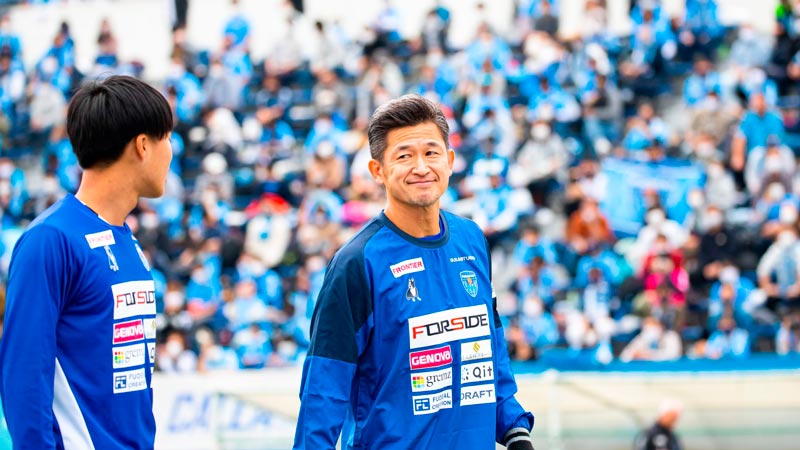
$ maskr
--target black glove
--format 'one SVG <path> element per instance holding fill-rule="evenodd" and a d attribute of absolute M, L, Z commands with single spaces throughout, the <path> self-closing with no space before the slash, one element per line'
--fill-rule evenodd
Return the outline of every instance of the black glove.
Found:
<path fill-rule="evenodd" d="M 508 431 L 505 436 L 505 444 L 508 450 L 534 450 L 530 436 L 530 432 L 525 428 L 515 428 Z"/>

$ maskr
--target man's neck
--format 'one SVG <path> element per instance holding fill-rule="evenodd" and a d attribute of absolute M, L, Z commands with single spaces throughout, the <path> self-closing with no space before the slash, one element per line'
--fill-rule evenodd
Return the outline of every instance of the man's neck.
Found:
<path fill-rule="evenodd" d="M 440 231 L 439 213 L 440 214 L 439 202 L 428 207 L 421 207 L 393 204 L 388 204 L 383 214 L 401 230 L 413 237 L 420 238 L 437 235 Z"/>
<path fill-rule="evenodd" d="M 103 219 L 113 225 L 119 226 L 123 225 L 128 215 L 136 206 L 138 202 L 138 195 L 123 171 L 118 168 L 113 167 L 101 170 L 91 169 L 84 171 L 76 197 L 79 200 L 96 213 Z"/>

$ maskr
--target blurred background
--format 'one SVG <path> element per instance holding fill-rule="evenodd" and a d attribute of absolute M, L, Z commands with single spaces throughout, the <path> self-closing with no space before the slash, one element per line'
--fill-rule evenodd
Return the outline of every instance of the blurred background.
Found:
<path fill-rule="evenodd" d="M 498 302 L 523 404 L 536 414 L 536 449 L 626 449 L 667 410 L 681 411 L 674 429 L 687 449 L 796 449 L 800 438 L 800 247 L 798 238 L 800 117 L 800 3 L 793 0 L 402 0 L 126 0 L 0 1 L 0 279 L 4 281 L 13 244 L 34 216 L 78 186 L 81 174 L 63 127 L 70 94 L 84 81 L 121 73 L 141 77 L 162 91 L 174 109 L 173 160 L 164 198 L 142 201 L 128 219 L 151 264 L 157 288 L 159 337 L 155 391 L 159 449 L 289 449 L 298 407 L 299 372 L 308 345 L 310 317 L 332 253 L 383 207 L 385 196 L 368 175 L 366 125 L 373 110 L 387 100 L 412 91 L 437 101 L 449 120 L 457 163 L 442 207 L 477 221 L 490 241 Z M 11 447 L 0 418 L 0 448 Z"/>

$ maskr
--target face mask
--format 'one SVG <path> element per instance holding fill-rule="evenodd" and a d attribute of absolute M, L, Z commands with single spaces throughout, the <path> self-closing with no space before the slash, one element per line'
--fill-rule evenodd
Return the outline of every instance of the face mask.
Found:
<path fill-rule="evenodd" d="M 707 174 L 709 178 L 713 179 L 717 179 L 721 177 L 724 173 L 724 168 L 721 166 L 717 164 L 712 164 L 708 166 L 707 170 Z"/>
<path fill-rule="evenodd" d="M 785 204 L 780 207 L 779 214 L 779 222 L 783 224 L 792 224 L 796 222 L 798 215 L 797 209 L 793 205 L 785 205 Z"/>
<path fill-rule="evenodd" d="M 641 331 L 642 337 L 649 341 L 656 340 L 660 337 L 661 330 L 657 327 L 653 326 L 645 326 Z"/>
<path fill-rule="evenodd" d="M 523 306 L 523 312 L 525 316 L 532 318 L 537 318 L 541 316 L 543 309 L 542 304 L 537 301 L 526 301 Z"/>
<path fill-rule="evenodd" d="M 767 191 L 767 195 L 768 199 L 774 201 L 778 201 L 782 199 L 785 195 L 785 189 L 782 184 L 778 183 L 773 183 L 768 187 Z"/>
<path fill-rule="evenodd" d="M 164 298 L 165 307 L 169 309 L 177 309 L 182 307 L 184 303 L 184 294 L 178 291 L 173 291 L 165 293 Z"/>
<path fill-rule="evenodd" d="M 151 230 L 157 228 L 159 224 L 159 218 L 157 214 L 153 213 L 148 213 L 142 215 L 140 219 L 140 225 L 145 229 Z"/>
<path fill-rule="evenodd" d="M 711 156 L 716 150 L 715 146 L 710 142 L 705 141 L 699 143 L 697 147 L 697 153 L 699 157 L 703 158 L 707 158 Z"/>
<path fill-rule="evenodd" d="M 335 150 L 334 146 L 331 142 L 327 141 L 322 141 L 318 146 L 316 152 L 317 156 L 323 159 L 326 159 L 330 157 L 334 154 Z"/>
<path fill-rule="evenodd" d="M 706 230 L 715 229 L 723 223 L 723 218 L 721 213 L 714 211 L 716 212 L 711 212 L 706 214 L 705 218 L 703 220 L 703 228 Z"/>
<path fill-rule="evenodd" d="M 659 209 L 654 209 L 647 213 L 646 217 L 646 221 L 648 225 L 658 226 L 662 224 L 665 219 L 665 215 L 663 211 Z"/>
<path fill-rule="evenodd" d="M 754 30 L 747 28 L 741 28 L 739 31 L 739 39 L 746 42 L 750 41 L 755 37 L 755 33 Z"/>
<path fill-rule="evenodd" d="M 781 171 L 781 166 L 782 166 L 781 162 L 780 157 L 776 156 L 767 156 L 764 161 L 764 170 L 768 173 L 776 173 Z"/>
<path fill-rule="evenodd" d="M 537 124 L 532 127 L 532 134 L 533 138 L 540 141 L 547 139 L 551 134 L 551 130 L 549 126 L 545 124 Z"/>
<path fill-rule="evenodd" d="M 167 355 L 173 358 L 177 357 L 183 350 L 183 345 L 179 341 L 175 340 L 171 340 L 166 343 L 165 348 Z"/>
<path fill-rule="evenodd" d="M 703 205 L 704 200 L 702 191 L 698 190 L 692 190 L 688 195 L 687 202 L 691 208 L 696 209 Z"/>
<path fill-rule="evenodd" d="M 780 246 L 785 247 L 790 245 L 795 242 L 796 238 L 795 234 L 792 231 L 786 230 L 780 233 L 777 237 L 776 242 Z"/>
<path fill-rule="evenodd" d="M 0 164 L 0 178 L 6 179 L 10 178 L 14 171 L 15 167 L 12 163 L 4 163 Z"/>

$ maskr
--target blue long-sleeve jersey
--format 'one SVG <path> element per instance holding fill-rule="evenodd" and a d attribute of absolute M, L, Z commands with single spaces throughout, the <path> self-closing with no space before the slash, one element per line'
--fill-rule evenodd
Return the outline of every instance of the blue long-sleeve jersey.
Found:
<path fill-rule="evenodd" d="M 0 394 L 15 450 L 69 449 L 153 449 L 156 424 L 152 412 L 151 376 L 155 352 L 155 293 L 148 263 L 128 226 L 111 226 L 73 196 L 68 195 L 37 218 L 19 240 L 12 255 L 8 285 L 4 332 L 0 345 Z"/>
<path fill-rule="evenodd" d="M 383 214 L 370 222 L 338 252 L 329 265 L 312 320 L 312 342 L 303 369 L 300 411 L 294 449 L 333 450 L 341 431 L 343 449 L 427 449 L 492 450 L 512 428 L 532 429 L 534 417 L 515 401 L 516 384 L 510 369 L 503 332 L 494 304 L 490 264 L 485 238 L 474 223 L 449 213 L 441 213 L 442 235 L 434 239 L 417 239 L 401 231 Z"/>

